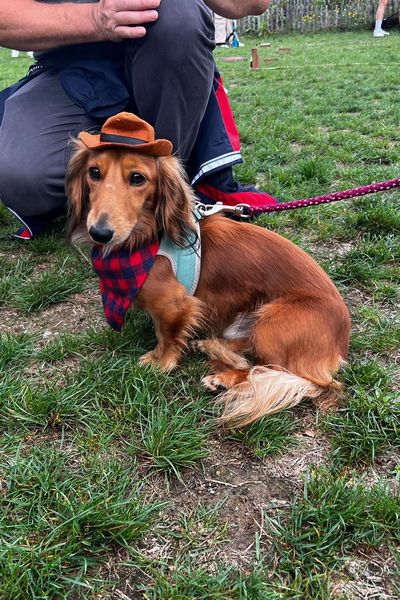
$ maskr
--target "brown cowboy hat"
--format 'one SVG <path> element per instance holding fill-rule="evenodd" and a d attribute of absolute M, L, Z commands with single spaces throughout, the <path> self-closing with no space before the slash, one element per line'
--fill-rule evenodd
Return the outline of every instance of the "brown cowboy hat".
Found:
<path fill-rule="evenodd" d="M 81 132 L 78 137 L 89 149 L 99 149 L 109 147 L 126 147 L 141 153 L 156 156 L 166 156 L 172 154 L 172 143 L 164 139 L 155 140 L 154 129 L 150 124 L 131 113 L 125 112 L 121 112 L 107 119 L 103 125 L 100 134 L 91 134 L 87 132 Z"/>

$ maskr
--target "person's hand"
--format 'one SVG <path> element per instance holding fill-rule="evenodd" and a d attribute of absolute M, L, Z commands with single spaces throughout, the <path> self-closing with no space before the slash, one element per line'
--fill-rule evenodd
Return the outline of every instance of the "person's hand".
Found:
<path fill-rule="evenodd" d="M 159 7 L 161 0 L 99 0 L 101 1 L 93 5 L 92 16 L 95 27 L 102 39 L 106 39 L 118 42 L 124 39 L 133 39 L 145 36 L 146 30 L 144 24 L 153 22 L 157 20 L 158 16 L 157 8 Z"/>

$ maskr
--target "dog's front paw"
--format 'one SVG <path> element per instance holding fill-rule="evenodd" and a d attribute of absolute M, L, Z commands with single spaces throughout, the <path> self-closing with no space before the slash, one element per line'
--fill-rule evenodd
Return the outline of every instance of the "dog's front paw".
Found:
<path fill-rule="evenodd" d="M 140 357 L 138 361 L 140 365 L 144 366 L 147 365 L 151 365 L 156 366 L 157 362 L 156 358 L 154 357 L 154 353 L 153 351 L 149 351 Z"/>
<path fill-rule="evenodd" d="M 214 392 L 218 392 L 228 389 L 222 380 L 222 378 L 218 375 L 210 375 L 202 378 L 202 383 L 206 389 L 207 389 Z"/>
<path fill-rule="evenodd" d="M 143 355 L 139 359 L 139 364 L 144 366 L 146 365 L 150 365 L 160 370 L 165 371 L 170 371 L 176 367 L 178 363 L 178 359 L 174 356 L 170 354 L 164 355 L 160 357 L 156 355 L 155 351 L 150 351 Z"/>

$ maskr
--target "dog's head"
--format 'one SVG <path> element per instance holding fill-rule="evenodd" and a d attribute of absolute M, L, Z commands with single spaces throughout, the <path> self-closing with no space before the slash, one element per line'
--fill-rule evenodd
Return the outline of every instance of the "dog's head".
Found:
<path fill-rule="evenodd" d="M 187 242 L 188 232 L 194 230 L 192 211 L 194 206 L 194 195 L 191 188 L 186 181 L 183 169 L 179 161 L 171 156 L 154 157 L 138 153 L 130 149 L 112 148 L 93 150 L 88 149 L 81 141 L 77 140 L 67 173 L 66 182 L 66 191 L 69 202 L 70 214 L 69 235 L 72 242 L 86 241 L 103 244 L 108 249 L 127 244 L 133 249 L 154 240 L 163 230 L 178 246 L 184 246 Z"/>

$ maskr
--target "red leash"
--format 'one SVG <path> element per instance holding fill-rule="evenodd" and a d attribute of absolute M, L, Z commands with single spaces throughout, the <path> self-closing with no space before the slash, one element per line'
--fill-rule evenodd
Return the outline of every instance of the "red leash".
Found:
<path fill-rule="evenodd" d="M 264 213 L 286 210 L 318 205 L 356 197 L 400 187 L 400 178 L 394 179 L 344 191 L 318 196 L 295 201 L 281 202 L 272 205 L 256 206 L 243 205 L 243 210 L 242 215 L 247 217 L 254 216 Z"/>

